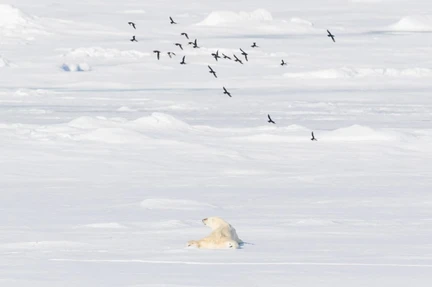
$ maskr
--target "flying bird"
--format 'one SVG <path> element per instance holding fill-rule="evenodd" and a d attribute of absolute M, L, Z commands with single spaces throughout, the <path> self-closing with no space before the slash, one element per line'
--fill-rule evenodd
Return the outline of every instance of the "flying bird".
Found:
<path fill-rule="evenodd" d="M 256 42 L 253 42 L 253 45 L 250 47 L 254 48 L 258 48 L 258 45 L 257 47 Z"/>
<path fill-rule="evenodd" d="M 248 54 L 240 48 L 241 51 L 243 56 L 245 57 L 246 61 L 248 61 L 248 57 L 247 59 Z"/>
<path fill-rule="evenodd" d="M 171 24 L 177 24 L 173 19 L 172 17 L 169 17 L 171 22 Z"/>
<path fill-rule="evenodd" d="M 268 120 L 269 118 L 268 123 L 270 123 L 276 124 L 271 118 L 269 114 L 268 115 Z"/>
<path fill-rule="evenodd" d="M 135 29 L 136 29 L 135 23 L 131 22 L 129 22 L 127 23 L 131 26 Z"/>
<path fill-rule="evenodd" d="M 235 62 L 238 62 L 243 65 L 243 62 L 239 59 L 238 58 L 235 54 L 233 55 L 235 59 Z"/>
<path fill-rule="evenodd" d="M 311 133 L 312 136 L 311 141 L 317 141 L 317 140 L 314 136 L 313 130 Z"/>
<path fill-rule="evenodd" d="M 208 64 L 208 68 L 210 69 L 209 73 L 213 74 L 216 79 L 217 77 L 216 73 Z"/>
<path fill-rule="evenodd" d="M 213 53 L 211 54 L 215 59 L 217 62 L 219 58 L 221 58 L 219 55 L 218 49 L 216 53 Z"/>
<path fill-rule="evenodd" d="M 183 33 L 180 34 L 183 36 L 185 36 L 189 41 L 189 37 L 188 34 L 183 32 Z"/>
<path fill-rule="evenodd" d="M 131 43 L 132 42 L 138 42 L 135 37 L 134 35 L 131 40 L 130 38 Z"/>
<path fill-rule="evenodd" d="M 193 43 L 193 48 L 200 48 L 197 44 L 197 39 L 195 39 L 195 41 Z"/>
<path fill-rule="evenodd" d="M 177 55 L 173 52 L 167 52 L 168 56 L 171 58 L 173 57 L 171 56 L 175 56 Z"/>
<path fill-rule="evenodd" d="M 185 58 L 185 56 L 183 56 L 182 61 L 179 63 L 182 65 L 186 65 Z"/>
<path fill-rule="evenodd" d="M 282 66 L 286 66 L 287 64 L 287 62 L 286 64 L 282 58 L 280 66 L 281 65 Z"/>
<path fill-rule="evenodd" d="M 175 43 L 176 47 L 177 45 L 182 51 L 183 49 L 183 48 L 181 44 L 179 43 Z"/>
<path fill-rule="evenodd" d="M 155 50 L 152 52 L 157 54 L 157 58 L 159 61 L 160 57 L 160 54 L 161 52 L 157 50 Z"/>
<path fill-rule="evenodd" d="M 331 33 L 329 30 L 327 30 L 328 34 L 327 36 L 331 38 L 332 38 L 333 42 L 337 42 L 335 40 L 335 36 L 332 34 Z"/>
<path fill-rule="evenodd" d="M 222 54 L 224 58 L 225 59 L 227 59 L 231 60 L 231 58 L 230 57 L 225 55 L 225 54 L 222 53 Z"/>
<path fill-rule="evenodd" d="M 229 93 L 225 87 L 223 87 L 224 93 L 225 94 L 229 96 L 230 97 L 232 97 L 230 93 Z"/>

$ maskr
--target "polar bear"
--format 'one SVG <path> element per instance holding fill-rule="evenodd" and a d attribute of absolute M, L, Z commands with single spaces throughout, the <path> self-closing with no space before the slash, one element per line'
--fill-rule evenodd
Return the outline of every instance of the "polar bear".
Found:
<path fill-rule="evenodd" d="M 219 217 L 209 217 L 202 220 L 204 224 L 212 229 L 212 231 L 210 235 L 200 240 L 192 240 L 188 242 L 188 247 L 193 247 L 207 249 L 239 249 L 243 242 L 238 236 L 235 229 L 226 221 Z"/>

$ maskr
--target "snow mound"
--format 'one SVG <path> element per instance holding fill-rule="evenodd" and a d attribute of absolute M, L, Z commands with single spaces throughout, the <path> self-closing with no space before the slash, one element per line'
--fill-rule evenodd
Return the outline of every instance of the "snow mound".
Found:
<path fill-rule="evenodd" d="M 38 18 L 27 14 L 16 8 L 10 5 L 0 4 L 0 34 L 6 36 L 15 36 L 18 34 L 43 33 L 47 33 L 43 29 L 38 23 Z"/>
<path fill-rule="evenodd" d="M 383 68 L 363 68 L 357 69 L 353 68 L 343 67 L 344 68 L 333 69 L 315 70 L 317 71 L 299 72 L 285 73 L 283 77 L 292 78 L 315 79 L 328 79 L 351 78 L 378 77 L 432 77 L 432 70 L 428 68 L 411 68 L 405 69 Z"/>
<path fill-rule="evenodd" d="M 135 120 L 129 121 L 123 118 L 90 117 L 86 116 L 80 117 L 69 122 L 68 125 L 72 127 L 83 129 L 117 128 L 122 128 L 134 130 L 148 130 L 159 129 L 157 130 L 166 129 L 178 129 L 182 130 L 191 128 L 190 126 L 184 122 L 179 120 L 172 116 L 167 114 L 159 113 L 156 112 L 147 117 L 142 117 Z"/>
<path fill-rule="evenodd" d="M 158 198 L 154 198 L 148 199 L 142 201 L 140 205 L 145 209 L 156 210 L 200 210 L 204 209 L 215 208 L 215 206 L 209 204 L 191 200 L 172 199 Z"/>
<path fill-rule="evenodd" d="M 144 53 L 134 50 L 127 50 L 123 51 L 116 49 L 109 48 L 93 47 L 80 47 L 82 48 L 71 49 L 62 55 L 63 57 L 80 58 L 92 58 L 113 59 L 118 58 L 137 59 L 145 57 L 151 55 L 148 53 Z"/>
<path fill-rule="evenodd" d="M 335 130 L 322 135 L 320 139 L 328 141 L 330 140 L 341 141 L 388 141 L 400 139 L 398 135 L 387 132 L 386 133 L 377 131 L 369 127 L 365 126 L 357 125 L 352 126 Z"/>
<path fill-rule="evenodd" d="M 117 111 L 122 112 L 136 112 L 137 110 L 130 108 L 126 106 L 123 106 L 119 108 L 118 107 Z"/>
<path fill-rule="evenodd" d="M 298 24 L 300 25 L 313 26 L 315 25 L 311 22 L 304 19 L 298 18 L 293 18 L 289 21 L 292 23 Z"/>
<path fill-rule="evenodd" d="M 147 117 L 143 117 L 135 120 L 131 122 L 131 126 L 132 125 L 139 128 L 152 129 L 162 129 L 181 130 L 185 130 L 190 129 L 190 125 L 168 114 L 160 113 L 155 112 L 150 115 L 152 116 Z"/>
<path fill-rule="evenodd" d="M 212 12 L 201 22 L 196 25 L 209 26 L 215 26 L 239 23 L 251 22 L 255 22 L 272 21 L 273 19 L 271 13 L 266 10 L 262 9 L 258 9 L 251 12 L 241 12 L 237 13 L 232 11 L 216 11 Z"/>
<path fill-rule="evenodd" d="M 0 68 L 5 67 L 9 67 L 10 65 L 10 63 L 7 59 L 3 58 L 0 54 Z"/>
<path fill-rule="evenodd" d="M 423 15 L 421 16 L 409 16 L 401 18 L 399 21 L 394 24 L 390 25 L 386 30 L 394 31 L 409 32 L 427 32 L 432 31 L 432 16 L 427 15 Z"/>
<path fill-rule="evenodd" d="M 189 125 L 169 115 L 160 113 L 153 113 L 152 115 L 134 120 L 129 120 L 122 118 L 88 117 L 86 116 L 75 119 L 69 122 L 67 126 L 78 130 L 74 132 L 75 136 L 72 137 L 77 140 L 86 140 L 110 143 L 114 144 L 147 142 L 152 138 L 146 135 L 158 133 L 167 134 L 173 134 L 173 132 L 183 132 L 192 128 Z M 164 142 L 168 143 L 168 141 L 157 140 L 160 142 Z"/>
<path fill-rule="evenodd" d="M 75 64 L 65 63 L 61 66 L 62 70 L 63 70 L 67 72 L 83 72 L 90 71 L 91 69 L 90 65 L 86 63 Z"/>
<path fill-rule="evenodd" d="M 31 96 L 44 96 L 51 95 L 54 93 L 51 91 L 40 89 L 30 89 L 20 88 L 14 92 L 14 96 L 20 97 Z"/>
<path fill-rule="evenodd" d="M 123 13 L 128 14 L 144 14 L 147 12 L 144 10 L 137 9 L 133 10 L 127 10 L 123 11 Z"/>

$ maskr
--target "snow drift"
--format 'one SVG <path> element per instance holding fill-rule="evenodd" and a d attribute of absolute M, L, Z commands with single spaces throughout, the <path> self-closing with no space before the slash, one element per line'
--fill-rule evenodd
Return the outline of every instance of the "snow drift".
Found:
<path fill-rule="evenodd" d="M 23 34 L 40 33 L 46 33 L 41 25 L 40 26 L 39 20 L 37 17 L 29 15 L 14 7 L 10 5 L 0 4 L 0 34 L 4 36 L 13 36 L 15 37 Z"/>
<path fill-rule="evenodd" d="M 397 22 L 389 26 L 386 30 L 394 31 L 409 32 L 428 32 L 432 31 L 432 16 L 428 15 L 424 15 L 420 16 L 407 16 L 402 18 Z"/>
<path fill-rule="evenodd" d="M 322 135 L 321 139 L 327 141 L 357 141 L 355 142 L 364 141 L 391 141 L 400 139 L 401 135 L 397 133 L 387 132 L 381 132 L 366 126 L 357 125 L 353 125 L 348 127 L 338 129 L 329 132 Z"/>
<path fill-rule="evenodd" d="M 81 48 L 71 49 L 66 52 L 67 53 L 62 54 L 62 57 L 81 58 L 92 58 L 111 59 L 122 58 L 133 59 L 137 59 L 149 56 L 149 53 L 145 53 L 134 50 L 126 50 L 124 51 L 116 49 L 111 48 L 91 47 L 79 47 Z"/>
<path fill-rule="evenodd" d="M 216 11 L 212 12 L 202 21 L 196 24 L 197 26 L 216 27 L 232 27 L 236 29 L 235 32 L 247 33 L 248 32 L 256 33 L 257 32 L 262 33 L 283 34 L 288 33 L 292 34 L 307 33 L 320 33 L 313 26 L 311 22 L 303 19 L 294 17 L 289 20 L 275 20 L 269 11 L 262 9 L 258 9 L 251 12 Z"/>
<path fill-rule="evenodd" d="M 378 77 L 432 77 L 432 70 L 428 68 L 409 68 L 405 69 L 385 68 L 355 68 L 341 67 L 343 68 L 329 69 L 317 70 L 313 71 L 299 72 L 295 72 L 285 73 L 283 77 L 292 78 L 315 79 L 328 79 L 351 78 Z"/>
<path fill-rule="evenodd" d="M 0 54 L 0 68 L 5 67 L 9 67 L 10 65 L 10 63 L 7 59 L 3 58 Z"/>
<path fill-rule="evenodd" d="M 273 19 L 271 13 L 266 10 L 262 9 L 258 9 L 251 12 L 241 12 L 237 13 L 232 11 L 216 11 L 212 12 L 201 22 L 196 25 L 211 26 L 215 26 L 231 24 L 240 23 L 253 22 L 272 21 Z"/>

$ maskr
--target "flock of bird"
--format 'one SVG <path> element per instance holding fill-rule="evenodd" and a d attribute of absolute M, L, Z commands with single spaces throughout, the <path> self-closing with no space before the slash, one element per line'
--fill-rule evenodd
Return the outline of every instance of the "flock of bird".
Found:
<path fill-rule="evenodd" d="M 194 41 L 190 41 L 188 33 L 182 32 L 180 35 L 185 37 L 189 41 L 188 45 L 190 45 L 195 49 L 199 49 L 198 42 L 196 38 Z M 211 56 L 217 61 L 222 58 L 219 54 L 219 50 L 217 50 L 216 53 L 212 53 Z M 248 54 L 244 50 L 240 48 L 241 55 L 243 56 L 246 61 L 248 61 Z M 217 78 L 217 74 L 210 65 L 208 65 L 209 71 L 215 78 Z M 243 61 L 233 54 L 234 62 L 237 62 L 243 65 Z M 161 51 L 157 50 L 154 50 L 153 53 L 156 54 L 157 60 L 160 60 Z M 223 86 L 223 94 L 228 95 L 226 96 L 232 97 L 231 93 Z M 328 35 L 327 36 L 331 38 L 334 43 L 335 41 L 335 37 L 328 29 L 327 31 Z M 182 43 L 174 43 L 180 50 L 184 50 Z M 276 124 L 268 113 L 268 123 Z M 177 55 L 173 52 L 168 51 L 167 54 L 170 58 Z M 182 65 L 186 65 L 186 56 L 183 56 L 182 61 L 179 63 Z M 175 25 L 177 24 L 172 17 L 169 17 L 170 21 L 170 24 Z M 133 22 L 129 22 L 127 23 L 136 30 L 136 24 Z M 223 59 L 232 60 L 232 58 L 222 53 Z M 254 41 L 250 48 L 260 48 Z M 313 130 L 310 135 L 312 136 L 311 141 L 317 141 L 314 135 Z M 134 34 L 130 40 L 132 42 L 138 42 Z M 287 64 L 282 58 L 280 65 L 283 66 L 287 66 Z"/>

